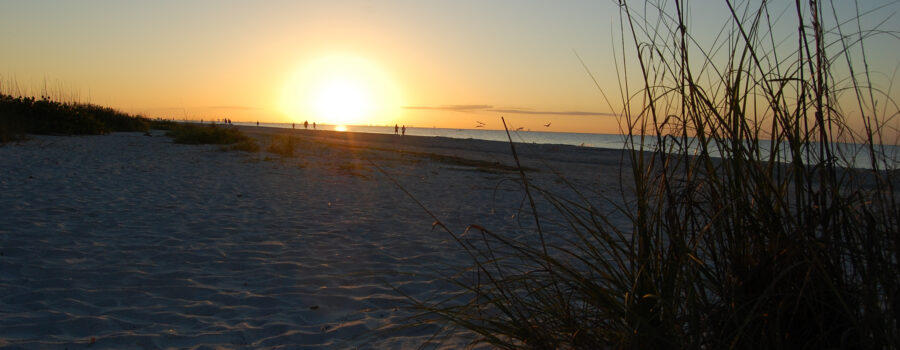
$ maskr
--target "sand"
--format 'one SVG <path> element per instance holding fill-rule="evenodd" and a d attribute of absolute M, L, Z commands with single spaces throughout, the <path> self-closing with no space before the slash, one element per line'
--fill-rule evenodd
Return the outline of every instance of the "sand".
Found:
<path fill-rule="evenodd" d="M 534 235 L 521 208 L 523 196 L 508 144 L 488 141 L 240 127 L 265 145 L 272 136 L 291 132 L 302 141 L 293 158 L 269 153 L 222 152 L 214 145 L 176 145 L 160 131 L 89 136 L 34 136 L 27 142 L 0 147 L 0 348 L 47 349 L 265 348 L 280 349 L 325 348 L 461 348 L 472 340 L 463 331 L 446 339 L 431 340 L 435 326 L 417 326 L 407 295 L 421 299 L 438 298 L 456 289 L 445 280 L 470 262 L 448 234 L 432 228 L 433 218 L 394 183 L 398 183 L 456 233 L 472 223 L 526 239 Z M 597 195 L 615 193 L 621 152 L 570 146 L 520 145 L 520 154 L 535 184 L 566 191 L 554 171 Z M 385 332 L 385 327 L 410 326 L 397 331 Z"/>

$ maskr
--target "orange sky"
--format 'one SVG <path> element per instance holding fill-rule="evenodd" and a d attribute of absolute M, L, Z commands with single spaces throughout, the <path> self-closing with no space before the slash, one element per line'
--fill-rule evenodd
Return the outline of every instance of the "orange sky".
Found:
<path fill-rule="evenodd" d="M 0 14 L 0 92 L 40 95 L 46 85 L 52 96 L 96 103 L 154 117 L 201 119 L 229 118 L 248 121 L 342 123 L 378 125 L 404 124 L 423 127 L 474 128 L 480 121 L 489 129 L 501 128 L 501 115 L 514 127 L 545 131 L 612 133 L 620 131 L 614 114 L 621 111 L 612 43 L 618 30 L 618 9 L 613 1 L 409 1 L 218 1 L 208 0 L 133 2 L 91 0 L 81 1 L 4 0 Z M 708 25 L 714 33 L 723 23 L 706 19 L 722 17 L 720 2 L 709 0 L 714 6 L 694 5 L 698 27 Z M 616 105 L 609 107 L 574 52 L 581 57 Z M 883 58 L 889 72 L 896 57 Z M 334 71 L 331 77 L 316 72 Z"/>

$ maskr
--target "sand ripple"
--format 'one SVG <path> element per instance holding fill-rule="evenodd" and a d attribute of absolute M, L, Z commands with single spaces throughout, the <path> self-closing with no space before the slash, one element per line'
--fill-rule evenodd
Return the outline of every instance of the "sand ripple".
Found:
<path fill-rule="evenodd" d="M 0 348 L 80 348 L 139 349 L 174 348 L 393 348 L 423 345 L 435 330 L 429 326 L 385 334 L 376 331 L 388 325 L 407 323 L 406 299 L 399 291 L 421 298 L 439 296 L 450 289 L 442 278 L 457 270 L 466 259 L 445 234 L 432 230 L 430 218 L 378 172 L 360 162 L 363 156 L 348 151 L 313 149 L 297 158 L 282 160 L 268 153 L 219 152 L 214 146 L 177 146 L 160 134 L 118 133 L 101 137 L 38 137 L 24 144 L 0 148 Z M 370 155 L 456 230 L 474 222 L 501 228 L 514 228 L 521 193 L 496 189 L 510 174 L 473 171 L 391 152 Z M 459 336 L 440 346 L 453 349 L 465 345 L 468 339 Z"/>

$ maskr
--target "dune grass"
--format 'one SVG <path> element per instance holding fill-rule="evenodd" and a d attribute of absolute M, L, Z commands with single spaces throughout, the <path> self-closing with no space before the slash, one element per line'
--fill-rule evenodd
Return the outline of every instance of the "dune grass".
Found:
<path fill-rule="evenodd" d="M 250 152 L 258 151 L 259 147 L 254 140 L 234 128 L 218 126 L 202 126 L 130 115 L 110 108 L 91 104 L 55 101 L 45 97 L 40 99 L 32 97 L 15 97 L 0 93 L 0 143 L 21 140 L 28 134 L 74 135 L 95 135 L 113 132 L 124 132 L 147 131 L 151 129 L 166 130 L 166 135 L 172 137 L 174 142 L 185 144 L 220 144 L 223 150 L 230 151 L 234 150 Z"/>
<path fill-rule="evenodd" d="M 254 139 L 246 135 L 236 128 L 227 126 L 207 125 L 198 125 L 186 123 L 178 123 L 171 125 L 166 125 L 167 128 L 166 135 L 172 138 L 174 143 L 195 145 L 202 144 L 211 144 L 222 145 L 222 150 L 227 151 L 238 151 L 255 152 L 259 150 L 259 146 Z"/>
<path fill-rule="evenodd" d="M 627 160 L 623 164 L 623 196 L 601 203 L 563 196 L 530 184 L 524 170 L 520 179 L 532 209 L 534 240 L 517 242 L 504 233 L 474 225 L 458 234 L 434 220 L 472 257 L 473 267 L 454 278 L 460 293 L 441 301 L 415 301 L 427 322 L 467 329 L 479 335 L 479 341 L 502 348 L 761 349 L 817 349 L 821 348 L 900 349 L 900 206 L 897 195 L 897 159 L 886 159 L 882 142 L 892 142 L 889 126 L 896 125 L 897 105 L 870 80 L 863 42 L 879 30 L 864 30 L 860 15 L 839 21 L 828 3 L 812 0 L 776 10 L 764 2 L 726 2 L 732 18 L 711 44 L 694 36 L 681 2 L 623 2 L 619 68 Z M 544 229 L 537 206 L 549 205 L 566 221 L 565 229 Z M 842 147 L 850 142 L 869 159 L 868 169 L 850 168 L 852 155 Z M 794 33 L 775 33 L 775 19 L 791 22 Z M 850 127 L 853 116 L 863 119 L 863 128 Z M 627 225 L 614 220 L 615 214 L 627 218 Z M 546 237 L 566 237 L 567 244 Z M 828 29 L 823 23 L 840 23 Z"/>
<path fill-rule="evenodd" d="M 104 134 L 115 131 L 145 131 L 149 129 L 150 123 L 149 119 L 143 117 L 129 115 L 110 108 L 85 103 L 65 102 L 54 101 L 47 98 L 36 99 L 32 97 L 14 97 L 10 95 L 0 94 L 0 141 L 6 142 L 22 138 L 27 134 L 47 134 L 68 135 L 91 134 Z"/>

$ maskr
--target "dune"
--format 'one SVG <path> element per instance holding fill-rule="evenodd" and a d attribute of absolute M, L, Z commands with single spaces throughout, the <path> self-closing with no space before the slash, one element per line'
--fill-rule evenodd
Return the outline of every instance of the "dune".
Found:
<path fill-rule="evenodd" d="M 416 203 L 416 199 L 456 233 L 472 223 L 525 238 L 529 235 L 527 220 L 522 220 L 522 193 L 508 143 L 407 136 L 240 127 L 263 144 L 289 133 L 300 142 L 292 158 L 269 153 L 221 152 L 217 146 L 176 145 L 161 133 L 115 133 L 104 136 L 35 136 L 29 141 L 0 147 L 0 348 L 50 349 L 263 348 L 406 348 L 420 346 L 451 349 L 467 346 L 473 337 L 463 332 L 439 339 L 430 339 L 437 329 L 416 324 L 415 311 L 408 309 L 409 297 L 425 300 L 450 295 L 455 287 L 445 279 L 471 263 L 448 234 L 432 228 L 433 219 Z M 621 151 L 550 145 L 519 145 L 519 153 L 532 181 L 548 188 L 567 189 L 556 171 L 594 196 L 615 193 Z"/>

